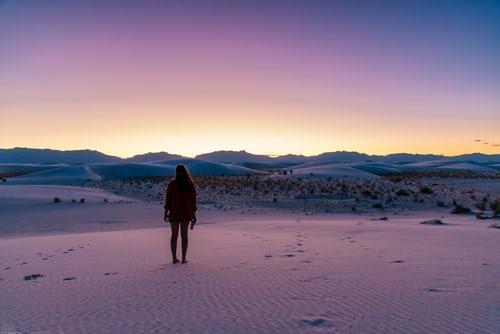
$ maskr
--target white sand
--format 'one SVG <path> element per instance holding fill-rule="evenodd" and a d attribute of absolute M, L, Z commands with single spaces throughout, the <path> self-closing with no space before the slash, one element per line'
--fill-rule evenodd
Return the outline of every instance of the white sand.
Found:
<path fill-rule="evenodd" d="M 487 227 L 491 222 L 478 221 L 468 216 L 452 216 L 438 212 L 403 216 L 390 216 L 388 221 L 377 220 L 380 216 L 341 215 L 309 217 L 287 214 L 272 214 L 247 216 L 200 210 L 200 223 L 190 236 L 190 263 L 171 265 L 168 245 L 169 231 L 161 221 L 161 205 L 140 202 L 120 203 L 121 198 L 98 191 L 74 188 L 23 188 L 27 197 L 4 194 L 8 187 L 0 187 L 0 203 L 10 202 L 0 208 L 0 286 L 2 298 L 0 305 L 0 332 L 43 332 L 136 333 L 140 332 L 211 333 L 292 333 L 296 332 L 387 333 L 500 333 L 500 242 L 500 231 Z M 42 193 L 52 196 L 55 191 L 64 198 L 83 195 L 89 199 L 85 204 L 48 203 Z M 450 225 L 440 226 L 419 225 L 420 220 L 438 217 Z M 44 212 L 50 217 L 45 229 L 36 230 L 38 220 Z M 22 277 L 33 274 L 44 275 L 36 280 L 26 281 Z M 103 196 L 115 202 L 102 203 Z M 24 222 L 24 228 L 15 221 L 19 219 Z M 6 221 L 10 227 L 5 231 Z"/>

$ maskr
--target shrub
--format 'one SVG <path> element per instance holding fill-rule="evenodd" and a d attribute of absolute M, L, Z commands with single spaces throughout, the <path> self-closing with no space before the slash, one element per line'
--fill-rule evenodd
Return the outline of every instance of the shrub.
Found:
<path fill-rule="evenodd" d="M 54 203 L 60 203 L 61 201 L 62 200 L 58 197 L 55 197 L 53 200 Z"/>
<path fill-rule="evenodd" d="M 85 199 L 83 198 L 81 198 L 80 201 L 80 203 L 85 203 Z"/>
<path fill-rule="evenodd" d="M 496 215 L 500 215 L 500 199 L 496 199 L 496 200 L 490 203 L 490 208 L 495 214 Z"/>
<path fill-rule="evenodd" d="M 419 191 L 420 191 L 421 194 L 432 194 L 434 193 L 432 189 L 430 187 L 426 186 L 421 186 Z"/>
<path fill-rule="evenodd" d="M 371 197 L 372 195 L 372 193 L 368 190 L 363 190 L 361 193 L 362 196 L 367 197 Z"/>
<path fill-rule="evenodd" d="M 476 202 L 474 205 L 477 209 L 481 211 L 485 211 L 486 209 L 486 203 L 484 202 Z"/>
<path fill-rule="evenodd" d="M 451 213 L 454 214 L 464 214 L 471 213 L 471 210 L 468 208 L 460 204 L 456 204 L 452 210 Z"/>
<path fill-rule="evenodd" d="M 401 196 L 409 196 L 409 192 L 407 190 L 401 189 L 397 191 L 396 195 Z"/>

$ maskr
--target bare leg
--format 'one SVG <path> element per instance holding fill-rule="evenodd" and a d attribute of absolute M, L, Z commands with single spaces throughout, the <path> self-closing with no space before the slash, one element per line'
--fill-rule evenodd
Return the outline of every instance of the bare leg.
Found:
<path fill-rule="evenodd" d="M 172 222 L 170 223 L 171 227 L 171 250 L 174 264 L 178 262 L 180 262 L 179 261 L 176 255 L 177 247 L 177 242 L 179 231 L 179 225 L 181 225 L 177 222 Z"/>
<path fill-rule="evenodd" d="M 188 236 L 189 222 L 183 222 L 185 223 L 181 223 L 181 229 L 182 249 L 182 262 L 185 263 L 187 262 L 186 257 L 188 246 Z"/>

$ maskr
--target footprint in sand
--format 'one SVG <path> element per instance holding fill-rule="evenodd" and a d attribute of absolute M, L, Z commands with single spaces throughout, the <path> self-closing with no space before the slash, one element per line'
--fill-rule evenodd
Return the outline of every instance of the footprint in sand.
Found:
<path fill-rule="evenodd" d="M 66 277 L 62 279 L 64 280 L 62 281 L 69 281 L 74 280 L 77 278 L 75 277 Z"/>
<path fill-rule="evenodd" d="M 442 292 L 444 291 L 436 288 L 428 288 L 427 291 L 430 292 Z"/>
<path fill-rule="evenodd" d="M 285 257 L 295 257 L 295 254 L 286 254 Z"/>
<path fill-rule="evenodd" d="M 10 270 L 13 268 L 9 267 L 5 267 L 4 270 Z"/>
<path fill-rule="evenodd" d="M 389 263 L 399 263 L 397 264 L 405 263 L 405 261 L 403 260 L 394 260 Z"/>
<path fill-rule="evenodd" d="M 272 255 L 265 255 L 266 260 L 267 259 L 272 258 Z"/>
<path fill-rule="evenodd" d="M 26 281 L 35 280 L 44 276 L 40 274 L 32 274 L 30 275 L 24 276 L 24 280 Z"/>
<path fill-rule="evenodd" d="M 303 260 L 299 262 L 306 263 L 310 263 L 313 261 L 309 260 Z"/>
<path fill-rule="evenodd" d="M 45 257 L 40 260 L 44 260 L 44 261 L 49 259 L 46 257 Z"/>
<path fill-rule="evenodd" d="M 120 273 L 117 272 L 108 272 L 103 275 L 107 276 L 112 275 L 116 275 Z"/>
<path fill-rule="evenodd" d="M 20 263 L 20 265 L 26 265 L 27 263 L 28 262 L 24 262 Z"/>
<path fill-rule="evenodd" d="M 311 319 L 302 319 L 298 321 L 298 323 L 304 326 L 316 328 L 328 328 L 332 326 L 332 324 L 327 320 L 323 318 L 313 318 Z"/>
<path fill-rule="evenodd" d="M 298 250 L 297 251 L 297 252 L 304 253 L 304 250 L 300 249 Z"/>

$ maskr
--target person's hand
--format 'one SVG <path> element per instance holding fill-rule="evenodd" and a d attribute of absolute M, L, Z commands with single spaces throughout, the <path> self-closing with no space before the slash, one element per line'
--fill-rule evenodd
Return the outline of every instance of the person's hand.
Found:
<path fill-rule="evenodd" d="M 168 211 L 165 211 L 164 217 L 164 221 L 167 222 L 169 222 L 169 216 Z"/>
<path fill-rule="evenodd" d="M 190 229 L 192 230 L 193 229 L 195 225 L 197 220 L 196 221 L 196 217 L 194 217 L 191 221 Z"/>

